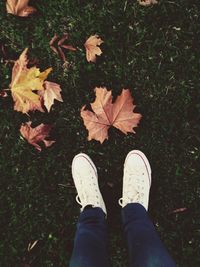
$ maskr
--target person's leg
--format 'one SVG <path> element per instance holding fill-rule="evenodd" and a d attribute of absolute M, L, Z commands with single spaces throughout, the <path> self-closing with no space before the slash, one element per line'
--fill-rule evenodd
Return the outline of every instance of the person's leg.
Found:
<path fill-rule="evenodd" d="M 70 261 L 70 267 L 108 267 L 109 265 L 108 261 L 107 242 L 106 208 L 101 194 L 98 185 L 98 179 L 96 167 L 92 161 L 87 155 L 83 154 L 78 154 L 74 159 L 72 163 L 72 174 L 74 181 L 78 194 L 76 198 L 77 202 L 82 206 L 81 211 L 77 225 L 77 229 L 74 242 L 74 246 L 72 255 Z"/>
<path fill-rule="evenodd" d="M 150 165 L 145 155 L 140 151 L 134 150 L 127 155 L 124 166 L 123 189 L 123 195 L 119 202 L 122 207 L 122 218 L 124 231 L 126 239 L 127 239 L 129 256 L 129 263 L 130 267 L 175 267 L 176 265 L 164 246 L 161 241 L 147 213 L 148 208 L 149 194 L 151 183 L 151 170 Z"/>
<path fill-rule="evenodd" d="M 76 234 L 74 242 L 74 247 L 73 252 L 70 263 L 70 267 L 97 267 L 108 266 L 107 243 L 107 228 L 106 224 L 105 215 L 101 208 L 95 207 L 97 208 L 92 208 L 86 209 L 81 213 L 78 221 Z"/>
<path fill-rule="evenodd" d="M 122 210 L 122 218 L 124 231 L 126 239 L 127 239 L 129 256 L 129 262 L 131 267 L 173 267 L 177 266 L 162 243 L 149 217 L 145 208 L 141 204 L 137 203 L 132 203 L 126 205 Z"/>

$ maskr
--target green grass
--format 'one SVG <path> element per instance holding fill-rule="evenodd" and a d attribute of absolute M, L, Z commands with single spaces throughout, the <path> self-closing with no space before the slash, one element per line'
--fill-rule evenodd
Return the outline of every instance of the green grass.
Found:
<path fill-rule="evenodd" d="M 153 182 L 150 199 L 150 214 L 163 241 L 180 267 L 198 267 L 200 263 L 200 224 L 199 207 L 200 203 L 199 156 L 200 81 L 199 76 L 200 57 L 199 52 L 199 18 L 200 10 L 199 1 L 178 0 L 174 1 L 160 1 L 160 4 L 147 8 L 139 6 L 136 1 L 106 0 L 97 1 L 65 0 L 39 0 L 31 2 L 38 10 L 37 14 L 29 18 L 21 18 L 6 14 L 4 0 L 0 4 L 0 44 L 4 45 L 7 56 L 1 54 L 0 71 L 0 89 L 8 88 L 11 78 L 12 64 L 6 61 L 16 59 L 25 47 L 30 47 L 30 58 L 38 58 L 41 70 L 51 66 L 55 69 L 50 76 L 50 80 L 61 84 L 64 103 L 55 103 L 51 114 L 31 113 L 31 119 L 36 125 L 42 123 L 51 123 L 55 125 L 52 135 L 57 141 L 53 146 L 39 153 L 19 135 L 20 124 L 30 119 L 26 116 L 14 111 L 11 96 L 0 100 L 0 223 L 1 227 L 0 256 L 1 267 L 25 267 L 24 262 L 33 267 L 63 267 L 68 265 L 73 246 L 73 240 L 79 208 L 75 201 L 75 194 L 71 174 L 71 161 L 75 154 L 81 151 L 89 154 L 97 165 L 100 179 L 100 185 L 107 204 L 109 215 L 108 219 L 110 232 L 110 255 L 113 267 L 127 267 L 127 254 L 121 230 L 120 211 L 117 202 L 121 192 L 123 164 L 126 154 L 132 149 L 141 149 L 149 158 L 153 171 Z M 94 86 L 105 86 L 113 90 L 114 95 L 120 94 L 122 88 L 130 88 L 137 105 L 137 111 L 144 115 L 135 135 L 130 134 L 126 136 L 112 128 L 109 133 L 110 138 L 102 145 L 95 141 L 87 142 L 87 133 L 79 113 L 81 106 L 94 100 Z M 70 34 L 69 43 L 79 48 L 76 53 L 66 52 L 70 66 L 67 70 L 61 61 L 49 48 L 49 42 L 55 33 L 61 34 L 66 32 Z M 88 37 L 96 33 L 104 40 L 102 56 L 98 58 L 96 64 L 87 63 L 83 44 Z M 179 214 L 169 214 L 173 209 L 187 206 L 187 211 Z M 29 242 L 39 240 L 38 244 L 29 253 L 27 249 Z M 108 182 L 113 183 L 113 188 L 109 187 Z"/>

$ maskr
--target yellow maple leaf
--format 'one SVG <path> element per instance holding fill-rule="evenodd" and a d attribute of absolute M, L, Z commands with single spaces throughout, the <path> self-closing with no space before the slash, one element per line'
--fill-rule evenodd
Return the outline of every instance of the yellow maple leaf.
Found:
<path fill-rule="evenodd" d="M 41 99 L 37 92 L 38 91 L 44 90 L 43 84 L 49 73 L 51 72 L 52 68 L 49 68 L 43 72 L 40 72 L 39 68 L 34 67 L 30 68 L 27 68 L 28 61 L 27 58 L 27 49 L 25 49 L 18 60 L 15 62 L 12 73 L 12 79 L 11 86 L 10 84 L 13 99 L 15 103 L 14 106 L 14 110 L 19 111 L 23 113 L 27 113 L 28 111 L 37 110 L 43 111 L 41 103 Z"/>

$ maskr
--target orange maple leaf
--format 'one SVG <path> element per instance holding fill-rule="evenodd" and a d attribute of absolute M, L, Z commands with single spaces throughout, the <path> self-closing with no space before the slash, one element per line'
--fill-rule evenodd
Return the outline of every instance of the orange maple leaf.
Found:
<path fill-rule="evenodd" d="M 34 7 L 30 6 L 28 6 L 29 0 L 7 0 L 6 6 L 7 10 L 7 12 L 17 16 L 26 17 L 30 15 L 35 12 L 36 12 L 36 9 Z"/>
<path fill-rule="evenodd" d="M 136 133 L 132 128 L 137 126 L 141 118 L 141 114 L 132 112 L 136 106 L 133 103 L 133 99 L 129 89 L 123 89 L 121 95 L 117 97 L 116 101 L 112 104 L 112 98 L 111 91 L 109 91 L 105 88 L 99 88 L 95 87 L 96 97 L 95 102 L 91 103 L 91 107 L 93 111 L 85 110 L 85 106 L 82 107 L 81 112 L 81 117 L 83 118 L 85 127 L 86 127 L 89 133 L 88 140 L 94 139 L 103 143 L 105 139 L 108 139 L 108 129 L 112 126 L 117 128 L 125 134 L 129 132 Z"/>
<path fill-rule="evenodd" d="M 101 49 L 98 46 L 102 44 L 103 42 L 99 36 L 97 35 L 92 35 L 94 36 L 90 36 L 87 40 L 84 45 L 86 50 L 86 57 L 88 62 L 96 62 L 96 55 L 101 55 L 102 53 Z"/>
<path fill-rule="evenodd" d="M 37 143 L 42 142 L 44 142 L 44 145 L 47 147 L 51 146 L 51 145 L 56 142 L 51 140 L 50 141 L 45 139 L 48 137 L 49 137 L 49 133 L 52 127 L 53 126 L 49 125 L 41 124 L 34 128 L 31 127 L 31 121 L 21 125 L 20 132 L 25 139 L 39 151 L 41 151 L 41 146 Z"/>
<path fill-rule="evenodd" d="M 158 3 L 158 1 L 156 0 L 138 0 L 139 4 L 143 6 L 148 6 L 153 5 Z"/>

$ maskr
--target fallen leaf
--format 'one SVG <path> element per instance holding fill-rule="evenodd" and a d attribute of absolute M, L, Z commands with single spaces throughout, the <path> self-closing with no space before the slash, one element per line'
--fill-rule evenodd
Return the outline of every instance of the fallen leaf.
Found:
<path fill-rule="evenodd" d="M 14 103 L 14 110 L 24 113 L 28 113 L 30 111 L 38 110 L 44 113 L 43 106 L 43 98 L 41 98 L 42 92 L 45 91 L 45 85 L 44 81 L 45 81 L 48 75 L 52 70 L 52 68 L 48 68 L 46 71 L 40 72 L 39 68 L 33 67 L 29 68 L 27 67 L 28 63 L 27 54 L 28 49 L 25 49 L 13 66 L 12 75 L 12 80 L 10 86 Z M 48 100 L 46 98 L 45 102 Z"/>
<path fill-rule="evenodd" d="M 97 35 L 92 35 L 94 36 L 90 36 L 87 40 L 84 45 L 86 50 L 86 57 L 88 62 L 96 62 L 96 55 L 98 55 L 98 56 L 102 54 L 102 52 L 100 48 L 98 46 L 102 44 L 103 42 L 99 36 Z"/>
<path fill-rule="evenodd" d="M 153 5 L 158 3 L 158 1 L 156 0 L 138 0 L 139 4 L 143 6 L 148 6 Z"/>
<path fill-rule="evenodd" d="M 7 12 L 17 16 L 26 17 L 36 12 L 36 9 L 34 7 L 28 6 L 29 0 L 7 0 L 6 6 L 7 10 Z"/>
<path fill-rule="evenodd" d="M 49 137 L 49 133 L 52 127 L 51 125 L 41 124 L 34 128 L 31 127 L 31 121 L 28 122 L 21 125 L 20 132 L 25 139 L 39 151 L 41 151 L 41 146 L 37 143 L 42 142 L 44 142 L 45 146 L 48 147 L 52 145 L 52 144 L 56 142 L 51 140 L 50 141 L 45 139 L 48 137 Z"/>
<path fill-rule="evenodd" d="M 66 59 L 65 55 L 63 51 L 63 49 L 66 49 L 72 51 L 76 51 L 76 48 L 72 47 L 74 46 L 62 44 L 68 39 L 68 34 L 64 34 L 60 40 L 59 41 L 59 37 L 56 33 L 53 38 L 51 40 L 49 44 L 50 44 L 50 48 L 58 55 L 59 55 L 64 62 L 66 61 Z M 58 47 L 55 47 L 55 45 L 56 41 L 57 42 L 56 46 Z"/>
<path fill-rule="evenodd" d="M 181 208 L 179 208 L 174 210 L 170 212 L 170 214 L 174 214 L 183 212 L 187 210 L 187 208 L 185 207 Z"/>
<path fill-rule="evenodd" d="M 63 102 L 63 100 L 61 94 L 60 95 L 61 89 L 59 84 L 47 81 L 45 81 L 44 84 L 44 89 L 43 91 L 39 91 L 39 94 L 43 97 L 44 101 L 44 104 L 48 111 L 49 113 L 51 108 L 51 107 L 53 104 L 55 99 L 61 102 Z"/>
<path fill-rule="evenodd" d="M 108 129 L 112 126 L 117 128 L 125 134 L 129 132 L 135 133 L 136 132 L 132 129 L 137 126 L 141 118 L 141 114 L 132 112 L 136 106 L 133 103 L 133 99 L 129 89 L 123 89 L 121 95 L 117 97 L 116 101 L 112 104 L 112 98 L 111 91 L 109 91 L 105 88 L 99 88 L 95 88 L 96 95 L 96 99 L 91 105 L 92 111 L 85 110 L 85 106 L 82 107 L 81 112 L 81 117 L 83 118 L 85 127 L 86 127 L 89 133 L 88 140 L 94 139 L 103 143 L 105 139 L 108 139 Z"/>
<path fill-rule="evenodd" d="M 26 113 L 31 110 L 38 110 L 43 111 L 43 109 L 41 103 L 40 96 L 36 93 L 32 91 L 39 90 L 44 90 L 43 86 L 43 82 L 45 82 L 38 76 L 41 74 L 39 70 L 35 66 L 30 69 L 27 68 L 28 63 L 27 54 L 28 49 L 26 48 L 22 53 L 19 58 L 15 63 L 12 72 L 12 80 L 10 85 L 13 99 L 15 103 L 14 108 L 14 110 L 22 112 L 22 113 Z M 49 68 L 47 73 L 46 77 L 47 76 L 50 70 Z M 46 76 L 44 74 L 43 73 L 42 77 Z"/>
<path fill-rule="evenodd" d="M 42 108 L 40 96 L 36 93 L 33 91 L 40 91 L 44 90 L 43 83 L 51 69 L 48 69 L 48 71 L 43 73 L 40 72 L 38 68 L 34 67 L 30 68 L 32 69 L 28 69 L 26 73 L 20 76 L 20 78 L 17 84 L 16 84 L 11 87 L 12 95 L 13 99 L 15 103 L 14 108 L 14 110 L 24 113 L 35 110 L 43 111 L 43 108 Z"/>

